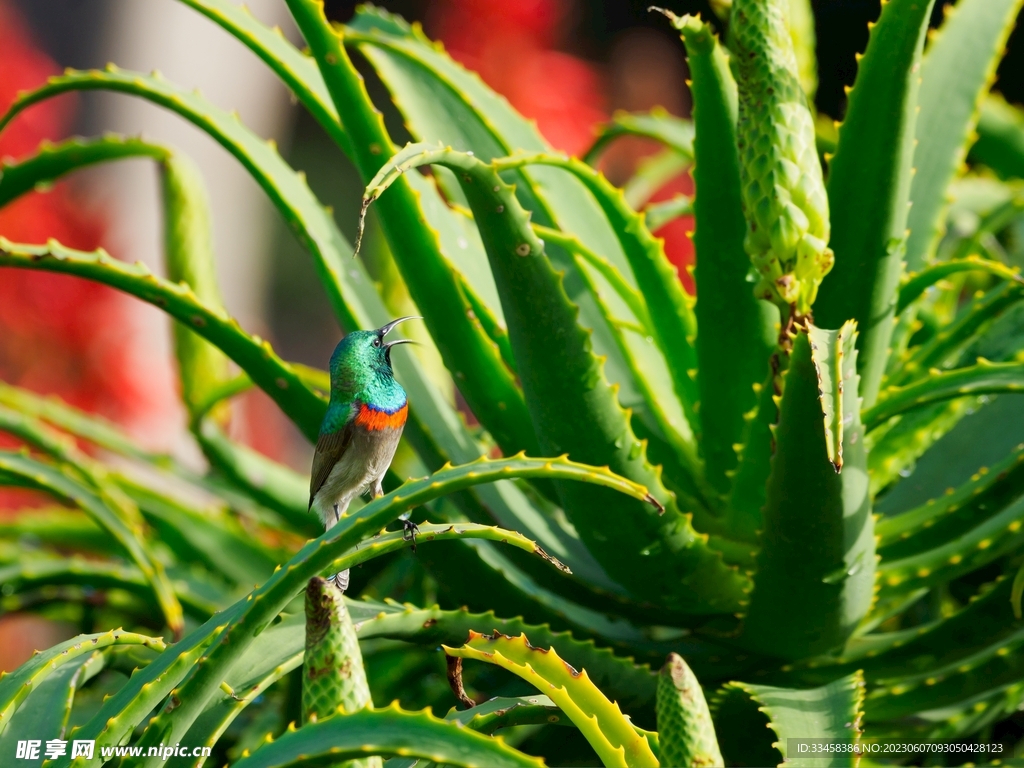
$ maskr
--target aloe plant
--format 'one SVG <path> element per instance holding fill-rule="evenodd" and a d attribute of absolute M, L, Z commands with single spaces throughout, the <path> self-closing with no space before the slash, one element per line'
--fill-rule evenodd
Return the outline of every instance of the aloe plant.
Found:
<path fill-rule="evenodd" d="M 0 131 L 27 108 L 69 91 L 122 91 L 173 111 L 219 141 L 261 186 L 311 257 L 336 318 L 346 331 L 379 326 L 398 313 L 423 315 L 432 348 L 395 362 L 412 410 L 382 498 L 367 503 L 324 535 L 307 509 L 307 479 L 227 438 L 231 398 L 256 385 L 313 441 L 326 408 L 327 373 L 285 361 L 221 306 L 202 174 L 174 149 L 134 137 L 72 138 L 2 166 L 0 206 L 84 166 L 140 157 L 158 163 L 164 185 L 166 276 L 98 252 L 0 239 L 0 267 L 55 271 L 108 284 L 170 314 L 188 427 L 209 464 L 203 472 L 139 448 L 114 426 L 60 402 L 0 383 L 0 428 L 25 446 L 0 453 L 0 484 L 45 492 L 62 505 L 0 524 L 1 610 L 30 611 L 77 624 L 83 632 L 0 679 L 0 753 L 21 738 L 94 740 L 94 757 L 57 757 L 52 765 L 158 766 L 160 745 L 210 748 L 214 760 L 241 766 L 450 764 L 769 765 L 791 759 L 789 738 L 822 738 L 847 746 L 884 739 L 985 739 L 1024 702 L 1020 597 L 1024 589 L 1024 429 L 1017 395 L 1024 387 L 1024 282 L 1018 273 L 1024 112 L 988 93 L 1021 0 L 960 0 L 928 42 L 932 2 L 888 0 L 873 26 L 836 144 L 815 132 L 813 31 L 806 1 L 744 0 L 714 4 L 727 32 L 721 38 L 707 20 L 664 12 L 682 38 L 692 78 L 693 116 L 616 115 L 580 160 L 553 152 L 532 124 L 402 18 L 365 6 L 348 25 L 329 25 L 318 0 L 285 0 L 308 47 L 304 52 L 227 0 L 181 0 L 240 40 L 275 72 L 359 172 L 365 192 L 362 211 L 327 211 L 298 171 L 229 112 L 157 76 L 119 70 L 67 71 L 19 97 L 0 121 Z M 630 133 L 659 141 L 665 149 L 620 190 L 595 169 L 608 144 Z M 697 296 L 688 293 L 651 229 L 693 214 Z M 377 219 L 366 238 L 395 268 L 378 292 L 335 217 Z M 378 74 L 415 142 L 398 147 L 351 60 L 357 51 Z M 695 197 L 646 204 L 652 184 L 689 167 Z M 319 577 L 355 566 L 360 599 L 342 598 Z M 411 510 L 419 523 L 418 550 L 388 526 Z M 199 754 L 170 757 L 170 765 L 214 764 Z M 478 427 L 450 404 L 458 389 Z M 855 762 L 848 750 L 806 764 Z"/>

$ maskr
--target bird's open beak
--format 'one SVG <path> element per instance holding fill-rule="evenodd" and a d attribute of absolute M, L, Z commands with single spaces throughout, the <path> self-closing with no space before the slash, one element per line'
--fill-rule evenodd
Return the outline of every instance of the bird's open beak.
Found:
<path fill-rule="evenodd" d="M 386 336 L 395 327 L 399 324 L 408 320 L 419 319 L 423 318 L 419 316 L 406 316 L 394 320 L 381 327 L 377 332 L 382 338 Z"/>
<path fill-rule="evenodd" d="M 382 339 L 397 325 L 405 321 L 415 319 L 423 319 L 419 316 L 407 316 L 396 319 L 381 327 L 377 332 Z M 384 349 L 389 349 L 393 346 L 405 343 L 416 343 L 408 339 L 397 339 L 383 345 Z"/>

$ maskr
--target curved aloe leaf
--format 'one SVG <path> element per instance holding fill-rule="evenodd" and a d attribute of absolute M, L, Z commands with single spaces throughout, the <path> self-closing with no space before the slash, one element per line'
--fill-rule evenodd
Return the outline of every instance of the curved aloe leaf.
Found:
<path fill-rule="evenodd" d="M 1024 363 L 993 363 L 980 358 L 977 365 L 944 372 L 933 370 L 929 372 L 929 378 L 902 388 L 892 387 L 884 391 L 883 398 L 872 407 L 863 412 L 863 422 L 866 430 L 871 430 L 893 417 L 911 409 L 952 398 L 1009 392 L 1018 392 L 1024 390 Z"/>
<path fill-rule="evenodd" d="M 47 677 L 63 665 L 102 649 L 117 645 L 141 645 L 158 652 L 164 651 L 167 647 L 161 639 L 120 630 L 90 635 L 81 635 L 59 644 L 35 655 L 15 670 L 0 675 L 0 730 L 6 727 L 12 715 L 28 695 Z"/>
<path fill-rule="evenodd" d="M 655 232 L 667 224 L 681 217 L 694 214 L 694 199 L 690 196 L 680 194 L 663 201 L 649 203 L 641 209 L 645 218 L 645 222 L 651 232 Z"/>
<path fill-rule="evenodd" d="M 477 76 L 461 67 L 417 30 L 381 9 L 363 6 L 344 33 L 345 44 L 358 46 L 381 77 L 406 121 L 406 126 L 417 140 L 447 144 L 486 160 L 507 155 L 516 150 L 543 152 L 550 149 L 534 124 L 517 114 L 504 98 L 488 88 Z M 533 221 L 578 236 L 587 248 L 608 258 L 628 279 L 633 279 L 614 231 L 590 194 L 577 180 L 555 169 L 538 166 L 508 173 L 524 206 L 533 212 Z M 566 271 L 565 287 L 572 301 L 580 307 L 582 326 L 592 329 L 595 348 L 608 357 L 608 377 L 620 385 L 624 403 L 638 399 L 613 339 L 608 336 L 600 312 L 578 278 L 574 261 L 557 246 L 548 251 L 558 268 Z M 464 199 L 457 182 L 444 183 L 445 195 L 454 200 Z M 452 177 L 445 169 L 438 169 L 435 176 L 443 181 Z"/>
<path fill-rule="evenodd" d="M 610 702 L 591 681 L 585 669 L 577 671 L 564 662 L 553 649 L 541 649 L 530 645 L 525 635 L 515 638 L 503 635 L 482 635 L 471 631 L 465 645 L 459 648 L 441 646 L 449 657 L 474 659 L 497 665 L 517 675 L 548 695 L 585 736 L 605 766 L 659 766 L 645 736 L 638 734 L 616 704 Z"/>
<path fill-rule="evenodd" d="M 902 675 L 878 681 L 865 699 L 865 717 L 869 723 L 903 717 L 927 708 L 934 709 L 964 701 L 1003 685 L 1018 682 L 1024 674 L 1024 665 L 1020 649 L 1024 643 L 1024 630 L 1019 630 L 1012 635 L 966 657 L 939 668 L 916 674 Z"/>
<path fill-rule="evenodd" d="M 1024 114 L 1019 107 L 1009 104 L 1000 94 L 990 94 L 981 104 L 979 119 L 977 129 L 979 136 L 969 153 L 969 159 L 986 165 L 1004 178 L 1024 178 Z"/>
<path fill-rule="evenodd" d="M 490 735 L 503 728 L 529 724 L 535 725 L 552 724 L 571 726 L 571 722 L 548 696 L 535 695 L 519 697 L 495 697 L 470 709 L 458 710 L 454 708 L 445 716 L 445 720 L 457 722 L 474 731 Z"/>
<path fill-rule="evenodd" d="M 638 289 L 646 301 L 653 337 L 664 355 L 675 390 L 690 424 L 696 427 L 697 378 L 695 373 L 697 362 L 694 344 L 697 328 L 692 306 L 693 298 L 687 294 L 678 275 L 678 270 L 668 260 L 663 249 L 663 241 L 654 237 L 647 228 L 642 216 L 629 207 L 621 190 L 612 186 L 603 175 L 576 159 L 544 154 L 528 154 L 493 160 L 492 165 L 498 172 L 524 166 L 545 165 L 563 169 L 579 180 L 594 197 L 614 229 L 628 261 Z"/>
<path fill-rule="evenodd" d="M 1019 632 L 1021 628 L 1020 620 L 1012 621 L 1009 604 L 1014 580 L 1007 576 L 1002 576 L 993 583 L 985 585 L 956 613 L 921 626 L 890 632 L 867 635 L 853 639 L 839 659 L 820 659 L 807 665 L 811 672 L 820 670 L 820 677 L 831 679 L 845 671 L 863 669 L 868 681 L 897 678 L 911 671 L 916 673 L 945 668 L 957 661 Z M 807 678 L 807 672 L 802 670 L 801 678 Z"/>
<path fill-rule="evenodd" d="M 1003 460 L 990 468 L 982 467 L 968 482 L 908 511 L 895 515 L 882 517 L 876 525 L 880 549 L 887 560 L 898 559 L 939 545 L 955 538 L 986 517 L 998 511 L 1018 497 L 1024 488 L 1024 443 Z"/>
<path fill-rule="evenodd" d="M 55 396 L 44 396 L 0 381 L 0 403 L 26 415 L 36 417 L 92 444 L 120 455 L 156 464 L 170 464 L 169 457 L 156 456 L 143 451 L 116 425 L 95 414 L 88 414 L 68 405 Z"/>
<path fill-rule="evenodd" d="M 460 276 L 446 261 L 438 233 L 427 224 L 422 203 L 424 192 L 407 179 L 401 179 L 380 210 L 381 224 L 406 283 L 447 366 L 477 419 L 487 428 L 506 455 L 522 450 L 539 455 L 537 439 L 530 426 L 526 407 L 512 371 L 502 361 L 499 347 L 489 338 L 460 289 Z M 344 47 L 341 35 L 324 18 L 322 4 L 311 0 L 288 0 L 289 7 L 312 52 L 353 144 L 353 159 L 365 181 L 373 177 L 393 150 L 380 113 L 373 106 L 362 79 L 353 66 Z"/>
<path fill-rule="evenodd" d="M 911 206 L 907 223 L 910 233 L 907 241 L 906 262 L 908 271 L 917 271 L 928 261 L 943 233 L 948 185 L 965 159 L 969 137 L 974 130 L 982 100 L 994 80 L 996 67 L 1022 4 L 1020 0 L 962 0 L 951 9 L 937 35 L 930 43 L 921 63 L 918 124 L 913 162 L 915 170 L 910 192 Z"/>
<path fill-rule="evenodd" d="M 15 244 L 0 236 L 0 265 L 60 272 L 92 279 L 131 294 L 162 309 L 220 348 L 266 391 L 311 440 L 318 434 L 327 401 L 308 387 L 296 371 L 274 354 L 268 343 L 246 334 L 221 309 L 201 303 L 187 286 L 176 285 L 153 275 L 142 264 L 130 265 L 112 258 L 103 250 L 88 253 L 66 248 L 53 241 L 45 246 Z"/>
<path fill-rule="evenodd" d="M 327 210 L 322 206 L 307 185 L 304 175 L 293 170 L 278 154 L 273 142 L 264 142 L 243 125 L 236 116 L 213 105 L 196 93 L 177 88 L 161 78 L 120 70 L 111 65 L 105 70 L 78 71 L 70 69 L 62 75 L 50 78 L 47 84 L 37 90 L 21 94 L 0 121 L 0 131 L 21 111 L 32 105 L 64 93 L 88 90 L 108 90 L 138 96 L 174 112 L 207 133 L 235 157 L 262 187 L 271 201 L 280 211 L 299 241 L 313 256 L 318 275 L 337 318 L 344 328 L 370 327 L 358 310 L 372 300 L 361 294 L 373 288 L 365 274 L 344 262 L 350 249 Z"/>
<path fill-rule="evenodd" d="M 729 472 L 737 467 L 736 445 L 747 441 L 744 415 L 757 405 L 756 387 L 766 378 L 769 357 L 776 344 L 778 313 L 773 304 L 756 299 L 747 278 L 751 265 L 743 245 L 746 230 L 740 186 L 739 158 L 736 146 L 737 95 L 727 57 L 710 27 L 694 17 L 670 17 L 686 45 L 690 73 L 695 132 L 693 177 L 698 193 L 694 201 L 696 262 L 694 276 L 701 288 L 694 308 L 699 330 L 696 343 L 702 449 L 706 461 L 708 481 L 722 493 L 730 488 Z M 766 473 L 752 478 L 748 481 L 763 488 Z"/>
<path fill-rule="evenodd" d="M 1024 282 L 1019 268 L 1009 267 L 1000 262 L 972 255 L 962 259 L 944 261 L 923 269 L 907 277 L 900 289 L 896 311 L 897 315 L 902 314 L 904 310 L 927 290 L 949 275 L 967 271 L 975 271 L 984 272 L 1011 281 Z"/>
<path fill-rule="evenodd" d="M 444 495 L 486 482 L 513 477 L 540 477 L 598 483 L 645 500 L 650 497 L 645 488 L 604 470 L 563 459 L 534 459 L 519 457 L 490 461 L 483 459 L 462 466 L 445 468 L 426 479 L 412 481 L 347 516 L 318 539 L 310 542 L 255 591 L 214 618 L 222 623 L 206 627 L 205 634 L 194 634 L 194 645 L 180 644 L 184 651 L 212 641 L 214 646 L 205 652 L 201 660 L 187 667 L 193 670 L 187 682 L 173 692 L 165 709 L 153 719 L 139 743 L 144 746 L 180 740 L 204 709 L 221 682 L 255 638 L 294 597 L 308 579 L 329 568 L 341 570 L 359 563 L 370 554 L 367 544 L 346 555 L 347 551 L 406 511 Z M 99 744 L 116 744 L 138 721 L 118 711 L 124 700 L 111 705 L 112 698 L 82 730 Z M 154 700 L 137 690 L 134 678 L 121 691 L 130 702 L 128 708 L 133 711 L 148 704 L 147 712 L 162 696 Z M 170 658 L 154 675 L 164 673 L 176 663 Z M 165 680 L 173 687 L 182 679 L 169 676 Z"/>
<path fill-rule="evenodd" d="M 279 28 L 268 28 L 255 19 L 247 7 L 222 0 L 179 0 L 218 24 L 250 49 L 272 69 L 347 156 L 352 157 L 351 143 L 342 126 L 321 75 L 313 59 L 295 48 L 284 36 Z"/>
<path fill-rule="evenodd" d="M 789 738 L 822 739 L 852 745 L 856 743 L 861 733 L 865 700 L 863 677 L 858 672 L 819 688 L 800 690 L 733 682 L 728 683 L 716 697 L 712 710 L 727 764 L 748 765 L 773 765 L 787 763 L 797 756 L 789 753 Z M 851 750 L 800 760 L 810 766 L 856 766 L 858 759 Z M 770 731 L 766 736 L 763 729 L 765 724 Z"/>
<path fill-rule="evenodd" d="M 555 648 L 561 657 L 575 666 L 586 668 L 595 684 L 629 711 L 652 707 L 655 696 L 655 677 L 647 666 L 639 666 L 631 659 L 616 655 L 611 649 L 597 646 L 592 640 L 577 640 L 570 632 L 554 632 L 547 626 L 531 625 L 521 619 L 498 618 L 493 611 L 475 614 L 466 609 L 444 610 L 437 607 L 421 609 L 407 605 L 354 603 L 350 602 L 360 639 L 383 638 L 399 639 L 433 649 L 442 644 L 456 645 L 464 640 L 471 630 L 478 633 L 495 632 L 510 635 L 526 634 L 541 646 Z M 701 660 L 707 662 L 707 652 Z"/>
<path fill-rule="evenodd" d="M 1018 548 L 1024 540 L 1024 499 L 1018 498 L 1014 502 L 955 538 L 931 549 L 898 559 L 882 562 L 878 572 L 880 600 L 944 582 L 975 570 Z"/>
<path fill-rule="evenodd" d="M 669 182 L 693 164 L 692 158 L 682 156 L 673 150 L 665 150 L 640 160 L 634 173 L 622 187 L 627 202 L 633 207 L 638 210 L 650 203 L 651 198 Z"/>
<path fill-rule="evenodd" d="M 34 686 L 31 692 L 23 702 L 0 737 L 0 748 L 4 754 L 17 755 L 17 737 L 30 733 L 44 743 L 53 739 L 66 739 L 69 720 L 76 692 L 104 668 L 107 658 L 107 650 L 96 650 L 89 654 L 57 667 L 51 674 Z M 41 755 L 39 760 L 22 763 L 27 768 L 38 768 L 43 762 Z"/>
<path fill-rule="evenodd" d="M 873 595 L 875 562 L 873 521 L 859 406 L 854 327 L 851 321 L 838 331 L 827 331 L 811 326 L 797 335 L 783 384 L 764 514 L 764 525 L 753 588 L 740 642 L 759 652 L 794 660 L 841 645 L 870 608 Z M 809 537 L 817 543 L 811 552 L 805 545 Z M 788 619 L 781 626 L 777 617 L 784 610 Z"/>
<path fill-rule="evenodd" d="M 231 441 L 215 422 L 204 418 L 195 428 L 194 434 L 210 464 L 263 505 L 278 512 L 293 528 L 310 536 L 318 535 L 322 527 L 314 515 L 310 514 L 308 507 L 308 479 L 291 469 L 267 458 L 255 450 Z"/>
<path fill-rule="evenodd" d="M 869 408 L 875 401 L 885 365 L 892 331 L 897 288 L 902 269 L 913 160 L 920 63 L 933 0 L 893 0 L 884 6 L 878 22 L 872 27 L 839 136 L 838 147 L 829 167 L 828 190 L 832 229 L 830 244 L 835 254 L 835 267 L 823 282 L 815 308 L 816 320 L 824 327 L 838 327 L 848 319 L 856 319 L 860 335 L 859 368 L 864 406 Z"/>
<path fill-rule="evenodd" d="M 265 744 L 251 755 L 246 755 L 234 764 L 238 768 L 298 768 L 356 759 L 370 755 L 419 757 L 436 763 L 471 768 L 482 765 L 498 768 L 543 768 L 543 761 L 520 752 L 495 739 L 435 717 L 426 710 L 416 713 L 402 711 L 396 702 L 386 709 L 364 709 L 350 714 L 340 714 L 295 730 L 291 729 L 276 740 Z"/>
<path fill-rule="evenodd" d="M 59 143 L 42 142 L 35 155 L 16 161 L 4 160 L 0 165 L 0 207 L 40 186 L 49 184 L 67 173 L 90 165 L 126 158 L 149 157 L 162 162 L 171 156 L 170 149 L 138 138 L 108 134 L 96 139 L 73 138 Z"/>
<path fill-rule="evenodd" d="M 16 479 L 27 486 L 41 490 L 80 508 L 109 533 L 137 566 L 154 592 L 170 628 L 177 636 L 183 628 L 181 607 L 161 562 L 150 549 L 137 524 L 125 519 L 123 512 L 100 490 L 94 490 L 76 478 L 70 465 L 55 467 L 30 458 L 26 455 L 0 452 L 0 473 Z"/>
<path fill-rule="evenodd" d="M 13 595 L 53 586 L 81 585 L 92 590 L 121 590 L 141 597 L 150 611 L 161 608 L 151 583 L 137 567 L 118 563 L 99 561 L 75 556 L 70 558 L 31 557 L 6 566 L 0 566 L 0 577 L 6 589 Z M 177 602 L 189 617 L 205 620 L 231 599 L 210 585 L 195 582 L 191 584 L 180 578 L 174 578 L 171 588 Z"/>
<path fill-rule="evenodd" d="M 893 424 L 880 427 L 868 435 L 869 449 L 868 464 L 872 495 L 875 495 L 901 479 L 932 446 L 958 424 L 977 404 L 970 399 L 964 398 L 926 407 L 905 414 Z"/>
<path fill-rule="evenodd" d="M 214 699 L 189 731 L 183 742 L 191 745 L 212 747 L 240 713 L 284 675 L 300 666 L 303 660 L 305 631 L 303 614 L 296 613 L 273 625 L 258 637 L 225 680 L 219 691 L 222 697 Z M 186 763 L 197 768 L 205 762 L 201 760 Z"/>
<path fill-rule="evenodd" d="M 622 136 L 636 136 L 655 140 L 684 157 L 693 159 L 694 127 L 691 121 L 672 115 L 662 108 L 657 107 L 649 112 L 639 113 L 616 112 L 610 121 L 598 127 L 597 136 L 590 148 L 583 154 L 582 160 L 588 164 L 594 165 L 598 157 L 611 142 Z"/>
<path fill-rule="evenodd" d="M 892 377 L 891 383 L 898 386 L 910 383 L 921 377 L 932 368 L 947 365 L 956 361 L 965 349 L 991 327 L 992 322 L 1008 308 L 1024 299 L 1024 286 L 1015 281 L 992 289 L 982 296 L 975 298 L 963 307 L 955 320 L 938 331 L 935 335 L 912 352 L 898 373 Z"/>
<path fill-rule="evenodd" d="M 208 197 L 199 171 L 190 160 L 182 156 L 171 156 L 163 161 L 161 169 L 164 209 L 164 252 L 168 278 L 171 282 L 188 285 L 198 300 L 209 306 L 223 310 L 223 304 L 216 278 Z M 183 400 L 193 420 L 197 417 L 208 398 L 229 376 L 228 359 L 222 351 L 181 323 L 174 323 L 173 330 Z"/>
<path fill-rule="evenodd" d="M 659 761 L 667 765 L 692 766 L 711 766 L 724 765 L 711 716 L 703 691 L 697 679 L 681 656 L 673 653 L 669 657 L 659 676 L 657 706 L 657 715 L 660 750 Z"/>
<path fill-rule="evenodd" d="M 267 578 L 281 558 L 279 552 L 260 541 L 250 528 L 243 527 L 235 517 L 220 509 L 196 509 L 174 496 L 162 493 L 135 478 L 118 475 L 116 480 L 121 487 L 138 506 L 146 520 L 157 532 L 162 540 L 181 562 L 199 561 L 239 586 L 248 586 Z"/>
<path fill-rule="evenodd" d="M 643 446 L 634 435 L 613 387 L 604 379 L 600 360 L 594 355 L 588 334 L 577 324 L 577 309 L 569 300 L 556 273 L 527 221 L 528 217 L 511 190 L 491 167 L 471 156 L 444 149 L 412 145 L 392 159 L 368 188 L 366 200 L 380 196 L 391 182 L 408 169 L 433 163 L 454 169 L 474 211 L 506 311 L 512 344 L 520 364 L 520 375 L 534 424 L 545 450 L 569 454 L 613 467 L 616 471 L 650 487 L 655 497 L 671 502 L 667 515 L 597 492 L 565 486 L 560 489 L 566 510 L 587 546 L 613 577 L 640 597 L 651 595 L 668 607 L 692 613 L 716 613 L 736 607 L 744 579 L 721 560 L 692 529 L 687 518 L 677 512 L 654 469 L 647 463 Z M 550 339 L 554 332 L 562 339 L 559 359 L 553 360 Z"/>

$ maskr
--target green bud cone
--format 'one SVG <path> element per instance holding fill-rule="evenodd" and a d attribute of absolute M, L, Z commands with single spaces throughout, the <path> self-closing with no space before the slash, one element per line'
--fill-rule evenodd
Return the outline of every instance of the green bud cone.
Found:
<path fill-rule="evenodd" d="M 665 766 L 674 766 L 690 768 L 724 765 L 710 713 L 703 691 L 697 679 L 682 657 L 672 652 L 660 673 L 657 686 L 656 710 L 660 745 L 660 763 Z"/>
<path fill-rule="evenodd" d="M 830 236 L 828 202 L 815 143 L 814 124 L 799 77 L 799 68 L 786 18 L 788 0 L 734 0 L 731 16 L 731 66 L 737 81 L 739 102 L 737 135 L 741 167 L 742 197 L 748 228 L 744 246 L 761 278 L 755 289 L 756 295 L 804 317 L 809 314 L 820 284 L 833 265 L 834 257 L 827 245 Z"/>
<path fill-rule="evenodd" d="M 303 722 L 307 722 L 312 718 L 322 720 L 340 712 L 349 713 L 372 704 L 370 692 L 354 625 L 345 605 L 342 592 L 325 579 L 314 577 L 309 581 L 306 592 L 306 640 L 303 666 L 302 705 Z M 370 757 L 363 759 L 338 763 L 348 768 L 380 768 L 382 761 L 380 757 Z"/>

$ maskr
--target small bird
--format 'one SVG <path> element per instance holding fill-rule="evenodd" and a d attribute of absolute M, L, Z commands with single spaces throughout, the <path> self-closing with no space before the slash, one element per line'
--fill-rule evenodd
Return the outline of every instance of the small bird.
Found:
<path fill-rule="evenodd" d="M 333 527 L 346 512 L 353 499 L 370 491 L 375 499 L 383 494 L 381 482 L 392 461 L 407 419 L 408 405 L 406 391 L 394 378 L 390 355 L 392 346 L 412 342 L 406 338 L 385 342 L 386 335 L 399 323 L 419 317 L 401 317 L 375 330 L 350 332 L 337 344 L 330 361 L 331 388 L 329 404 L 321 426 L 312 462 L 309 509 L 314 508 L 327 530 Z M 348 586 L 349 571 L 330 577 L 343 593 Z M 415 543 L 416 525 L 403 519 L 407 537 Z"/>

